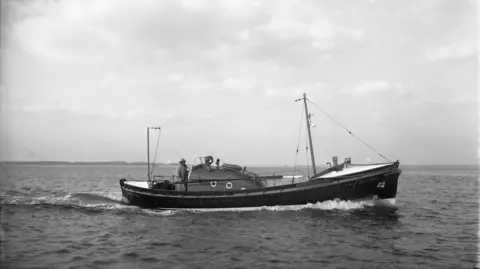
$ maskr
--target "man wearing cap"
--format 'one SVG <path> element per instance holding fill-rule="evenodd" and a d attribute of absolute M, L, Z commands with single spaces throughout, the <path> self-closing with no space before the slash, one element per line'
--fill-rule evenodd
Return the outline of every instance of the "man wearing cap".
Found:
<path fill-rule="evenodd" d="M 185 159 L 183 157 L 179 162 L 179 166 L 177 167 L 176 178 L 177 181 L 181 181 L 184 183 L 185 187 L 185 191 L 187 191 L 188 187 L 188 172 Z"/>

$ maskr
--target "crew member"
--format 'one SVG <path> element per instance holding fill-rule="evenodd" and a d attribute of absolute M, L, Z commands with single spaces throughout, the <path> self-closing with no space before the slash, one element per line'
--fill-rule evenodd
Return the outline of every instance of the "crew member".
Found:
<path fill-rule="evenodd" d="M 220 159 L 218 158 L 217 157 L 216 164 L 217 169 L 219 169 Z"/>
<path fill-rule="evenodd" d="M 183 182 L 183 183 L 185 187 L 185 191 L 189 190 L 188 189 L 188 172 L 186 163 L 184 158 L 182 158 L 179 162 L 179 166 L 177 167 L 176 180 L 179 181 Z"/>

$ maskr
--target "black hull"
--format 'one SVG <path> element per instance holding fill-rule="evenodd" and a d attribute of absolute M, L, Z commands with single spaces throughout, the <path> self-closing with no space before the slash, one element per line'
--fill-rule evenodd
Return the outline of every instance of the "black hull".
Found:
<path fill-rule="evenodd" d="M 190 192 L 147 189 L 125 184 L 125 179 L 119 180 L 123 195 L 130 204 L 148 208 L 228 208 L 307 204 L 336 199 L 347 200 L 356 200 L 373 196 L 379 199 L 387 199 L 396 197 L 399 176 L 401 171 L 398 167 L 399 163 L 397 162 L 388 166 L 363 172 L 332 178 L 314 179 L 307 182 L 246 190 L 226 191 L 188 191 Z"/>

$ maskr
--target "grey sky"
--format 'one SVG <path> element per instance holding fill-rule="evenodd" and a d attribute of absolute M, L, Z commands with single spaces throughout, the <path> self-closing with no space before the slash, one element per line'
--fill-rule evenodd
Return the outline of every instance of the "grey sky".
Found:
<path fill-rule="evenodd" d="M 158 161 L 175 161 L 183 156 L 190 162 L 195 156 L 214 155 L 232 163 L 290 165 L 294 162 L 302 106 L 294 101 L 304 92 L 322 108 L 357 135 L 389 158 L 409 164 L 475 164 L 478 156 L 477 33 L 477 2 L 473 0 L 447 1 L 385 1 L 226 1 L 200 0 L 178 1 L 77 0 L 45 1 L 3 1 L 2 12 L 1 86 L 2 91 L 1 160 L 65 160 L 70 161 L 145 160 L 145 125 L 163 127 Z M 312 130 L 317 163 L 326 163 L 334 154 L 340 158 L 352 157 L 353 162 L 377 162 L 381 159 L 311 106 L 315 126 Z M 305 162 L 305 152 L 301 151 L 299 162 Z M 157 137 L 152 132 L 152 144 Z"/>

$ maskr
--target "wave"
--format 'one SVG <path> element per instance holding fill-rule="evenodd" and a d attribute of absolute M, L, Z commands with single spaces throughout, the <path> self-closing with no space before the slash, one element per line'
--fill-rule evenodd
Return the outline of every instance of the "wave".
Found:
<path fill-rule="evenodd" d="M 65 193 L 54 193 L 49 196 L 32 197 L 30 196 L 0 196 L 0 204 L 29 205 L 37 205 L 60 206 L 66 208 L 70 208 L 99 211 L 100 212 L 105 210 L 123 213 L 140 213 L 155 216 L 170 216 L 182 212 L 194 213 L 215 212 L 237 212 L 260 211 L 298 211 L 311 209 L 314 210 L 342 210 L 346 211 L 351 210 L 362 209 L 370 207 L 396 207 L 393 200 L 376 200 L 370 199 L 355 201 L 347 201 L 338 199 L 301 205 L 269 206 L 240 208 L 190 209 L 145 209 L 128 204 L 124 199 L 121 192 L 91 192 Z"/>
<path fill-rule="evenodd" d="M 123 199 L 121 193 L 109 192 L 91 192 L 89 193 L 81 192 L 79 193 L 69 193 L 62 195 L 55 193 L 51 195 L 34 197 L 30 196 L 0 196 L 0 205 L 35 205 L 56 206 L 68 209 L 73 209 L 93 211 L 101 212 L 104 211 L 112 211 L 115 213 L 138 213 L 155 216 L 169 216 L 176 213 L 172 210 L 143 209 L 132 205 L 128 205 Z"/>
<path fill-rule="evenodd" d="M 119 197 L 115 195 L 114 198 L 108 196 L 108 194 L 105 195 L 92 193 L 71 193 L 63 194 L 53 193 L 52 195 L 44 196 L 2 196 L 2 204 L 29 205 L 33 205 L 46 204 L 50 205 L 69 204 L 78 204 L 82 203 L 86 204 L 117 203 L 121 203 L 121 199 L 116 199 Z"/>
<path fill-rule="evenodd" d="M 90 203 L 117 203 L 122 201 L 122 195 L 120 192 L 116 193 L 110 192 L 91 192 L 87 193 L 85 192 L 82 192 L 78 193 L 74 193 L 70 195 L 70 199 L 75 199 L 83 201 Z"/>
<path fill-rule="evenodd" d="M 298 211 L 308 209 L 331 210 L 347 210 L 362 209 L 366 207 L 375 206 L 373 202 L 368 200 L 362 201 L 347 201 L 335 199 L 322 202 L 313 203 L 309 203 L 302 205 L 295 205 L 273 206 L 252 207 L 242 208 L 226 208 L 204 209 L 182 209 L 180 210 L 194 213 L 209 212 L 232 212 L 255 211 Z"/>

